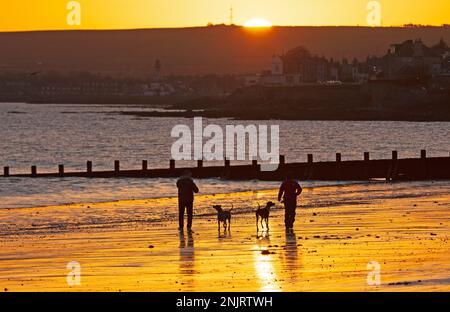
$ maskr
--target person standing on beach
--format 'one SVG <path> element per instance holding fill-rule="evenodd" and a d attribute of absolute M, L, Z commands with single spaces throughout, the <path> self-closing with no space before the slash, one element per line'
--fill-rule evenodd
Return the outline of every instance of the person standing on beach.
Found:
<path fill-rule="evenodd" d="M 292 174 L 288 173 L 284 182 L 281 184 L 278 195 L 278 200 L 280 203 L 283 198 L 285 209 L 285 223 L 286 229 L 293 229 L 293 227 L 295 220 L 297 201 L 297 197 L 302 193 L 302 189 L 298 182 L 293 178 Z"/>
<path fill-rule="evenodd" d="M 194 197 L 194 193 L 198 193 L 199 190 L 192 178 L 192 173 L 186 169 L 181 177 L 177 181 L 178 194 L 179 212 L 179 230 L 183 232 L 184 226 L 184 214 L 187 209 L 187 216 L 188 220 L 187 225 L 188 232 L 192 232 L 193 207 Z"/>

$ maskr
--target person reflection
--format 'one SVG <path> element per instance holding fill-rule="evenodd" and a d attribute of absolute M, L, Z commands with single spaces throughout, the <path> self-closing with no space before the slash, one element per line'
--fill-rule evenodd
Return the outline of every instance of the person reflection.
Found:
<path fill-rule="evenodd" d="M 180 240 L 179 259 L 179 272 L 181 280 L 180 283 L 185 287 L 191 288 L 193 286 L 195 271 L 195 255 L 194 240 L 192 232 L 188 232 L 187 238 L 183 232 L 180 232 L 179 235 Z"/>
<path fill-rule="evenodd" d="M 300 268 L 298 256 L 298 250 L 297 239 L 294 231 L 288 228 L 285 233 L 285 249 L 283 265 L 286 272 L 291 282 L 296 282 L 298 279 L 299 268 Z"/>

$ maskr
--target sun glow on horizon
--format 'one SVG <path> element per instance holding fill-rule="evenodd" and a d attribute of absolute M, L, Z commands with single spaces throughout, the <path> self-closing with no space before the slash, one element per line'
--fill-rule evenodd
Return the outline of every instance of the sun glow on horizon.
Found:
<path fill-rule="evenodd" d="M 68 18 L 71 11 L 65 6 L 71 0 L 42 0 L 38 1 L 26 0 L 4 1 L 0 13 L 0 31 L 73 30 L 134 29 L 199 27 L 209 24 L 217 25 L 230 23 L 244 26 L 251 30 L 269 29 L 273 26 L 349 26 L 368 26 L 368 17 L 371 12 L 365 5 L 373 0 L 271 0 L 221 1 L 199 0 L 171 0 L 167 1 L 153 0 L 112 1 L 108 0 L 77 0 L 80 5 L 79 25 L 69 25 Z M 436 0 L 425 2 L 418 0 L 398 0 L 394 1 L 378 0 L 381 4 L 382 26 L 399 26 L 407 24 L 440 26 L 449 23 L 450 0 Z"/>
<path fill-rule="evenodd" d="M 254 18 L 249 20 L 244 23 L 244 27 L 271 27 L 273 26 L 272 23 L 265 19 L 259 18 Z"/>

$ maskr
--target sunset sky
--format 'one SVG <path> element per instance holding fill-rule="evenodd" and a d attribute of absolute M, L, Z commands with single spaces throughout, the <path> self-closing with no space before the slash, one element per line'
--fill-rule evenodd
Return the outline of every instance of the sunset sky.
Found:
<path fill-rule="evenodd" d="M 254 18 L 264 19 L 275 25 L 367 25 L 367 17 L 368 11 L 366 7 L 369 0 L 208 0 L 79 0 L 81 7 L 81 25 L 71 26 L 67 25 L 67 16 L 69 12 L 66 7 L 70 0 L 0 0 L 0 31 L 40 30 L 55 29 L 110 29 L 202 26 L 208 23 L 220 24 L 224 23 L 228 24 L 230 20 L 230 6 L 234 7 L 234 24 L 242 25 Z M 382 11 L 382 26 L 401 25 L 408 23 L 437 25 L 450 24 L 450 0 L 380 0 Z"/>

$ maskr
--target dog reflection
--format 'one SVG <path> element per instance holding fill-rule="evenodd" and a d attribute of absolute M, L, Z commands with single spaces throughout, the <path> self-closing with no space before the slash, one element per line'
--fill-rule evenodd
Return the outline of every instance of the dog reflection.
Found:
<path fill-rule="evenodd" d="M 229 230 L 225 229 L 221 232 L 219 229 L 218 234 L 218 238 L 220 239 L 229 238 L 233 237 L 231 235 L 231 231 L 228 229 Z"/>

